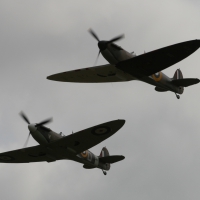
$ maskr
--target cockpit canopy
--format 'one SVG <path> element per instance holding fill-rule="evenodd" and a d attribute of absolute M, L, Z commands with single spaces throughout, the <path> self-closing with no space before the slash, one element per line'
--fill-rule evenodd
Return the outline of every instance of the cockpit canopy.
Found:
<path fill-rule="evenodd" d="M 58 134 L 63 137 L 66 136 L 61 132 Z"/>

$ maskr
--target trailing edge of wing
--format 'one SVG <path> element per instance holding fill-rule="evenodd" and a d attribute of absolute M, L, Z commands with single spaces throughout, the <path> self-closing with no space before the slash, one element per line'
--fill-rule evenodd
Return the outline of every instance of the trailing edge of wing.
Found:
<path fill-rule="evenodd" d="M 165 69 L 179 62 L 187 57 L 196 51 L 200 46 L 200 40 L 190 40 L 192 41 L 188 41 L 176 44 L 152 51 L 124 61 L 119 62 L 116 66 L 118 68 L 130 74 L 139 78 L 145 76 L 149 76 L 160 71 Z"/>

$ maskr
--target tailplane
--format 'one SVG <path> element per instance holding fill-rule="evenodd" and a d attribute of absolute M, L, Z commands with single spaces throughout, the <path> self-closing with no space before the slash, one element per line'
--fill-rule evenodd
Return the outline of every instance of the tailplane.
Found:
<path fill-rule="evenodd" d="M 99 161 L 103 163 L 107 163 L 112 164 L 120 161 L 124 159 L 125 157 L 121 155 L 115 155 L 111 156 L 103 157 L 99 158 Z"/>
<path fill-rule="evenodd" d="M 196 84 L 200 82 L 200 80 L 196 78 L 183 78 L 183 75 L 180 69 L 177 69 L 174 75 L 172 82 L 173 84 L 179 87 L 186 87 Z"/>
<path fill-rule="evenodd" d="M 200 82 L 200 80 L 196 78 L 184 78 L 186 79 L 172 80 L 172 83 L 177 86 L 181 86 L 186 87 L 196 84 Z"/>
<path fill-rule="evenodd" d="M 100 154 L 99 159 L 99 161 L 103 163 L 112 164 L 122 160 L 126 158 L 125 157 L 121 155 L 114 155 L 110 156 L 108 149 L 105 147 L 103 147 Z"/>

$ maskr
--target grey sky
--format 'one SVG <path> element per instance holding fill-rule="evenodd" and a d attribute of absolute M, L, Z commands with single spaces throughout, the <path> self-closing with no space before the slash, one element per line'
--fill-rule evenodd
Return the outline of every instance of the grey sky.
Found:
<path fill-rule="evenodd" d="M 81 164 L 70 161 L 58 161 L 54 163 L 18 164 L 0 164 L 1 175 L 0 179 L 1 199 L 64 199 L 123 199 L 152 200 L 159 199 L 182 200 L 191 199 L 195 200 L 200 198 L 200 149 L 199 116 L 200 84 L 186 89 L 180 100 L 177 100 L 173 93 L 157 93 L 152 86 L 136 81 L 124 83 L 100 84 L 84 84 L 62 83 L 47 80 L 46 76 L 59 72 L 92 66 L 96 58 L 98 51 L 96 40 L 89 35 L 87 31 L 91 27 L 102 40 L 110 39 L 122 33 L 126 38 L 116 43 L 130 52 L 134 51 L 138 54 L 187 40 L 199 39 L 200 35 L 199 21 L 200 17 L 200 5 L 197 1 L 177 0 L 157 1 L 138 0 L 110 1 L 105 0 L 99 1 L 54 1 L 48 0 L 38 1 L 0 1 L 0 23 L 1 27 L 0 44 L 0 64 L 1 68 L 0 79 L 1 102 L 0 107 L 0 152 L 22 148 L 28 134 L 28 128 L 18 114 L 22 110 L 27 114 L 31 122 L 38 122 L 51 116 L 55 120 L 48 126 L 53 130 L 58 132 L 62 131 L 65 135 L 111 120 L 120 119 L 125 119 L 126 123 L 122 129 L 106 141 L 91 149 L 95 154 L 99 154 L 102 147 L 106 146 L 112 154 L 121 154 L 125 156 L 125 160 L 112 166 L 106 177 L 100 170 L 84 170 Z M 181 69 L 184 77 L 193 77 L 200 78 L 200 50 L 197 50 L 193 55 L 164 71 L 171 78 L 177 68 Z M 100 55 L 97 65 L 106 64 L 106 60 Z M 32 146 L 37 144 L 31 137 L 28 146 Z"/>

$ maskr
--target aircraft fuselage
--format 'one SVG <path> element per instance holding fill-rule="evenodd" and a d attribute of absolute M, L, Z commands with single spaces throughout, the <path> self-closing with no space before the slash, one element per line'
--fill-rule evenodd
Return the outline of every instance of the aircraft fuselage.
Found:
<path fill-rule="evenodd" d="M 49 147 L 49 144 L 64 137 L 66 137 L 61 133 L 59 134 L 46 127 L 36 127 L 36 124 L 29 124 L 28 127 L 33 138 L 41 145 L 45 146 L 48 150 L 48 154 L 47 156 L 52 158 L 52 160 L 56 160 L 57 159 L 54 154 L 54 150 Z M 99 161 L 99 157 L 92 153 L 91 151 L 87 150 L 79 154 L 77 154 L 70 148 L 66 148 L 66 152 L 62 153 L 62 155 L 63 159 L 72 160 L 84 164 L 89 168 L 87 169 L 94 168 L 99 168 L 103 170 L 109 170 L 110 168 L 110 166 L 106 163 L 102 163 Z M 74 144 L 77 145 L 79 144 Z"/>

